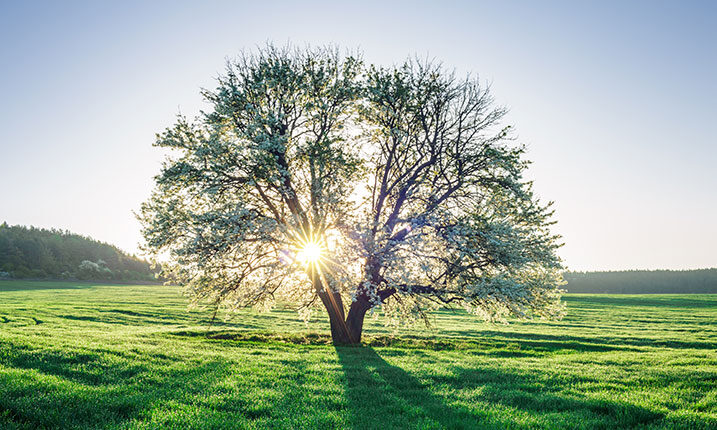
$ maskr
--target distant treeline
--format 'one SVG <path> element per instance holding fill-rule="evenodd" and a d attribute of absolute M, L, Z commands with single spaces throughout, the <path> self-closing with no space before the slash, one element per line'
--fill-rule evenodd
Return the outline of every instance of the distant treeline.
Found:
<path fill-rule="evenodd" d="M 64 231 L 21 226 L 10 226 L 3 222 L 0 226 L 0 278 L 69 279 L 119 281 L 148 281 L 155 280 L 155 274 L 146 261 L 126 254 L 116 247 L 90 238 Z"/>
<path fill-rule="evenodd" d="M 601 293 L 624 294 L 661 294 L 710 293 L 717 293 L 717 269 L 683 270 L 655 270 L 651 271 L 643 270 L 595 272 L 564 272 L 564 278 L 568 283 L 564 288 L 570 293 Z"/>

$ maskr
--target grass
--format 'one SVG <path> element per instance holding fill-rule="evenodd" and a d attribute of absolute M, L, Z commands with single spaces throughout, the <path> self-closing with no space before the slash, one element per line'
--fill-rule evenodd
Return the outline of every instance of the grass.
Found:
<path fill-rule="evenodd" d="M 220 321 L 207 333 L 208 313 L 187 310 L 185 300 L 174 287 L 98 285 L 51 282 L 4 281 L 0 283 L 0 429 L 74 428 L 133 429 L 158 428 L 354 428 L 358 429 L 455 428 L 605 428 L 717 428 L 717 295 L 567 295 L 568 316 L 560 322 L 516 322 L 506 326 L 484 324 L 462 311 L 440 311 L 434 315 L 435 328 L 391 331 L 370 320 L 364 347 L 331 347 L 324 319 L 305 326 L 292 311 L 280 309 L 264 315 L 246 310 L 230 321 Z"/>

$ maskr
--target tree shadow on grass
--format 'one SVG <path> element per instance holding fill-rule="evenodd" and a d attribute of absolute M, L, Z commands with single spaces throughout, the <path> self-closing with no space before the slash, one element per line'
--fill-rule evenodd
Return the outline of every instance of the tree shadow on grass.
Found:
<path fill-rule="evenodd" d="M 422 382 L 403 369 L 388 363 L 369 347 L 336 347 L 339 359 L 344 370 L 347 401 L 351 416 L 350 420 L 353 427 L 362 429 L 445 428 L 457 429 L 526 428 L 626 428 L 654 423 L 665 416 L 648 409 L 623 402 L 593 399 L 566 391 L 562 383 L 550 384 L 536 375 L 492 368 L 469 369 L 456 366 L 442 367 L 442 375 L 427 375 L 427 382 Z M 445 392 L 461 393 L 451 405 L 431 388 L 438 387 Z M 390 355 L 403 355 L 405 351 L 386 351 Z"/>
<path fill-rule="evenodd" d="M 505 423 L 493 422 L 489 419 L 482 419 L 463 410 L 451 408 L 445 404 L 444 400 L 430 391 L 414 376 L 400 368 L 389 364 L 384 360 L 370 347 L 347 347 L 336 347 L 340 363 L 343 368 L 345 377 L 345 389 L 352 427 L 356 429 L 371 429 L 448 428 L 452 429 L 505 428 Z"/>

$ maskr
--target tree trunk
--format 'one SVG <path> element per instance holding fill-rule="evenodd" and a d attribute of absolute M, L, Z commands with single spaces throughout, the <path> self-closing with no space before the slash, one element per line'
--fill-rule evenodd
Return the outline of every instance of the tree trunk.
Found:
<path fill-rule="evenodd" d="M 326 290 L 319 293 L 319 295 L 328 313 L 333 344 L 347 344 L 352 343 L 349 333 L 346 326 L 342 301 L 340 295 L 335 292 Z"/>
<path fill-rule="evenodd" d="M 365 316 L 370 307 L 368 300 L 364 296 L 360 296 L 351 304 L 346 321 L 347 330 L 349 334 L 353 344 L 360 344 L 361 342 L 362 330 Z"/>
<path fill-rule="evenodd" d="M 325 307 L 329 318 L 332 340 L 334 344 L 350 344 L 354 343 L 347 327 L 342 299 L 339 293 L 324 287 L 320 277 L 315 270 L 311 270 L 309 274 L 315 290 Z"/>
<path fill-rule="evenodd" d="M 369 300 L 365 295 L 361 294 L 351 304 L 348 311 L 348 315 L 345 315 L 342 299 L 339 293 L 324 287 L 320 278 L 316 272 L 312 271 L 309 274 L 317 294 L 326 308 L 329 319 L 333 345 L 357 345 L 361 343 L 361 339 L 364 320 L 367 312 L 371 307 Z"/>
<path fill-rule="evenodd" d="M 323 291 L 318 294 L 328 313 L 333 344 L 338 345 L 353 345 L 360 344 L 364 319 L 366 313 L 370 307 L 367 300 L 361 297 L 352 303 L 349 309 L 348 315 L 344 318 L 344 312 L 340 294 L 336 292 L 328 291 Z"/>

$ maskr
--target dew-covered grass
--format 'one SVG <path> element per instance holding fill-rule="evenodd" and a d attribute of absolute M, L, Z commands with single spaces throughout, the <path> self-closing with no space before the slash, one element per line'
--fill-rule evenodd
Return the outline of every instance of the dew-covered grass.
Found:
<path fill-rule="evenodd" d="M 229 321 L 220 320 L 208 331 L 209 312 L 187 310 L 186 301 L 175 287 L 99 285 L 52 282 L 1 281 L 0 286 L 0 429 L 60 428 L 64 429 L 217 428 L 322 428 L 391 429 L 424 428 L 586 428 L 717 428 L 717 295 L 567 295 L 568 316 L 561 321 L 513 322 L 508 326 L 486 324 L 460 310 L 444 310 L 433 314 L 433 327 L 395 331 L 383 327 L 381 320 L 368 322 L 364 347 L 335 347 L 330 344 L 326 321 L 320 318 L 306 326 L 291 309 L 280 309 L 264 314 L 245 310 Z"/>

